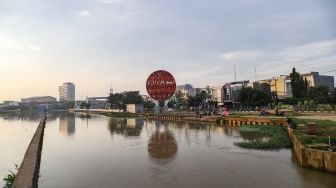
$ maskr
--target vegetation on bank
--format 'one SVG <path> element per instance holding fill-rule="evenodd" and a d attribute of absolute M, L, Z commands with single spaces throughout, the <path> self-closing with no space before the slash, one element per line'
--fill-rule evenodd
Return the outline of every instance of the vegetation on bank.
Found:
<path fill-rule="evenodd" d="M 5 186 L 4 184 L 3 188 L 11 188 L 14 182 L 16 176 L 16 172 L 10 171 L 9 170 L 9 174 L 6 175 L 3 179 L 3 181 L 5 182 Z M 18 166 L 16 163 L 15 166 L 16 171 L 18 171 Z"/>
<path fill-rule="evenodd" d="M 295 133 L 296 133 L 298 140 L 299 138 L 300 143 L 306 146 L 311 147 L 315 149 L 336 151 L 336 123 L 335 121 L 327 120 L 307 119 L 303 119 L 293 118 L 292 120 L 298 125 Z M 307 134 L 307 129 L 306 124 L 307 126 L 308 122 L 315 122 L 315 135 L 311 135 Z M 330 145 L 332 146 L 329 146 L 329 136 L 330 138 Z"/>
<path fill-rule="evenodd" d="M 279 126 L 270 126 L 250 125 L 244 125 L 239 128 L 242 137 L 249 141 L 235 142 L 234 144 L 240 147 L 246 148 L 257 149 L 271 150 L 278 149 L 287 148 L 291 147 L 291 141 L 287 133 L 283 127 Z"/>

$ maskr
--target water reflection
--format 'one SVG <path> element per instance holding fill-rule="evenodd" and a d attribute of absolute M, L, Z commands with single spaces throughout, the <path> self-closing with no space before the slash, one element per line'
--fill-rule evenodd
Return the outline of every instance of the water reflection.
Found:
<path fill-rule="evenodd" d="M 156 159 L 171 158 L 175 156 L 178 150 L 177 143 L 172 133 L 170 132 L 169 131 L 168 127 L 168 123 L 162 123 L 165 124 L 161 127 L 160 122 L 156 122 L 155 125 L 155 130 L 153 134 L 150 138 L 148 145 L 148 152 L 150 156 Z"/>
<path fill-rule="evenodd" d="M 122 135 L 126 137 L 136 137 L 140 136 L 142 128 L 144 124 L 144 120 L 140 119 L 118 119 L 110 118 L 108 122 L 108 127 L 112 136 L 115 134 L 120 135 Z"/>
<path fill-rule="evenodd" d="M 75 132 L 75 117 L 72 115 L 68 115 L 70 116 L 60 116 L 59 123 L 59 132 L 65 136 L 70 136 L 74 134 Z"/>

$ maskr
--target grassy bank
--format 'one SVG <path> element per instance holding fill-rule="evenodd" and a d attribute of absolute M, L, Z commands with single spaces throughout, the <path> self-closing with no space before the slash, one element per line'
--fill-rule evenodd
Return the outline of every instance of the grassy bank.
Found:
<path fill-rule="evenodd" d="M 237 142 L 234 144 L 238 146 L 244 148 L 259 149 L 272 150 L 276 149 L 287 148 L 291 147 L 291 142 L 289 138 L 287 133 L 283 127 L 277 126 L 268 126 L 248 125 L 244 125 L 239 128 L 242 137 L 248 140 L 249 141 Z"/>
<path fill-rule="evenodd" d="M 307 119 L 303 119 L 293 118 L 293 121 L 300 126 L 297 127 L 296 135 L 300 142 L 301 143 L 306 146 L 309 147 L 316 149 L 327 150 L 331 149 L 335 151 L 336 151 L 336 122 L 334 121 L 329 120 Z M 315 122 L 316 126 L 316 135 L 310 135 L 306 134 L 306 126 L 308 122 Z M 330 142 L 332 146 L 330 148 L 329 145 L 329 135 L 330 137 Z"/>
<path fill-rule="evenodd" d="M 15 168 L 16 172 L 10 171 L 9 170 L 9 174 L 6 175 L 3 179 L 3 181 L 6 183 L 3 186 L 3 188 L 11 188 L 14 182 L 18 169 L 19 168 L 17 164 L 15 164 Z"/>

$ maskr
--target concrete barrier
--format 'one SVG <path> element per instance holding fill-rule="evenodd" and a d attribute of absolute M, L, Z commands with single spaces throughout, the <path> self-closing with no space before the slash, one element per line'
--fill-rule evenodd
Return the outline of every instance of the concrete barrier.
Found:
<path fill-rule="evenodd" d="M 295 130 L 288 128 L 288 132 L 289 136 L 291 139 L 293 144 L 294 152 L 299 162 L 303 167 L 307 167 L 317 169 L 328 171 L 334 173 L 336 173 L 336 152 L 332 152 L 319 150 L 308 148 L 301 144 L 295 134 Z"/>
<path fill-rule="evenodd" d="M 44 129 L 46 121 L 46 116 L 44 116 L 41 120 L 31 141 L 27 149 L 24 157 L 17 174 L 16 175 L 12 188 L 36 188 L 38 187 L 38 183 L 39 171 L 41 155 L 43 140 Z"/>

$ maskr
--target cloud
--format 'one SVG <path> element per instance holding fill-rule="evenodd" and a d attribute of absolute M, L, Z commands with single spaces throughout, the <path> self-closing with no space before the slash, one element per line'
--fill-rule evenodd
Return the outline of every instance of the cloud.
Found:
<path fill-rule="evenodd" d="M 101 2 L 105 4 L 112 5 L 117 4 L 123 2 L 123 0 L 102 0 Z"/>
<path fill-rule="evenodd" d="M 300 45 L 288 47 L 276 50 L 251 50 L 231 51 L 223 53 L 221 57 L 226 62 L 237 65 L 237 69 L 239 70 L 239 75 L 243 75 L 242 79 L 251 79 L 254 74 L 254 69 L 256 66 L 257 70 L 258 78 L 263 79 L 282 74 L 288 74 L 292 67 L 296 67 L 299 71 L 303 72 L 318 71 L 322 72 L 331 69 L 335 69 L 336 55 L 336 39 L 317 41 Z"/>
<path fill-rule="evenodd" d="M 20 35 L 15 36 L 6 34 L 1 34 L 0 32 L 0 50 L 5 50 L 24 51 L 38 51 L 42 50 L 42 47 L 39 46 L 32 43 L 28 36 Z"/>
<path fill-rule="evenodd" d="M 91 12 L 87 10 L 81 10 L 83 11 L 79 11 L 79 15 L 84 17 L 88 17 L 91 16 Z"/>
<path fill-rule="evenodd" d="M 326 57 L 327 57 L 336 53 L 336 39 L 332 39 L 334 40 L 325 41 L 321 41 L 310 43 L 300 46 L 290 47 L 286 49 L 278 54 L 284 62 L 289 62 L 287 63 L 294 62 L 305 62 Z"/>
<path fill-rule="evenodd" d="M 227 52 L 222 54 L 221 57 L 225 60 L 236 61 L 240 61 L 253 60 L 258 58 L 262 56 L 263 53 L 262 52 L 254 51 L 233 51 L 231 52 Z"/>

